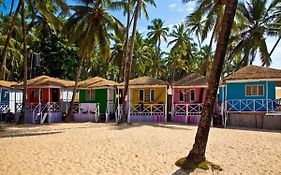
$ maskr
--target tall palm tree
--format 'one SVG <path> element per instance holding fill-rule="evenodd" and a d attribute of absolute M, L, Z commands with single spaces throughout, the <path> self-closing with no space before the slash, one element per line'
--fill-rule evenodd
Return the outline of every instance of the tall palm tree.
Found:
<path fill-rule="evenodd" d="M 65 15 L 68 11 L 68 9 L 67 5 L 64 0 L 57 0 L 43 1 L 29 0 L 23 0 L 22 4 L 20 0 L 14 14 L 12 15 L 11 11 L 10 14 L 11 21 L 10 26 L 10 30 L 7 31 L 7 36 L 6 40 L 5 45 L 0 56 L 0 64 L 1 62 L 0 69 L 0 79 L 5 79 L 5 72 L 7 56 L 7 52 L 8 44 L 11 38 L 14 31 L 15 26 L 15 22 L 18 16 L 20 9 L 27 4 L 31 6 L 33 8 L 38 10 L 41 14 L 47 18 L 49 22 L 54 24 L 58 28 L 59 28 L 61 23 L 57 19 L 55 15 L 52 10 L 50 12 L 50 9 L 56 8 L 61 9 L 61 10 Z"/>
<path fill-rule="evenodd" d="M 222 18 L 224 14 L 224 9 L 226 1 L 227 0 L 196 0 L 197 7 L 195 7 L 195 12 L 194 10 L 193 15 L 190 16 L 191 18 L 195 17 L 204 21 L 204 24 L 201 35 L 201 42 L 205 40 L 207 37 L 209 32 L 211 31 L 211 36 L 209 44 L 209 51 L 207 52 L 205 64 L 203 72 L 203 75 L 207 75 L 208 71 L 208 66 L 210 61 L 210 57 L 212 50 L 212 46 L 218 35 L 221 29 L 222 25 Z M 182 0 L 182 2 L 187 3 L 193 0 Z M 186 18 L 190 20 L 192 21 L 192 19 L 189 19 L 189 17 Z"/>
<path fill-rule="evenodd" d="M 225 13 L 222 22 L 222 27 L 219 35 L 215 53 L 215 59 L 213 64 L 208 82 L 208 86 L 206 100 L 203 106 L 202 115 L 198 127 L 193 147 L 186 158 L 180 160 L 175 163 L 182 168 L 187 168 L 193 164 L 197 165 L 207 160 L 206 159 L 205 155 L 208 138 L 213 109 L 213 108 L 217 94 L 218 87 L 224 61 L 230 34 L 237 6 L 238 0 L 229 0 L 226 2 Z"/>
<path fill-rule="evenodd" d="M 133 21 L 132 34 L 130 38 L 130 42 L 126 41 L 128 43 L 126 46 L 126 54 L 124 74 L 125 87 L 124 88 L 123 99 L 122 110 L 123 108 L 121 120 L 117 122 L 120 123 L 127 121 L 128 109 L 126 108 L 128 102 L 125 100 L 128 93 L 129 82 L 131 70 L 132 61 L 134 48 L 134 41 L 136 37 L 138 21 L 138 19 L 141 15 L 143 13 L 145 17 L 149 18 L 148 17 L 148 14 L 146 8 L 147 4 L 152 4 L 150 5 L 156 6 L 154 0 L 133 0 L 132 2 L 134 7 L 134 3 L 135 5 L 135 9 L 133 13 Z M 127 33 L 128 32 L 130 27 L 130 25 L 127 26 Z M 126 38 L 126 40 L 129 40 L 129 37 Z M 129 36 L 128 33 L 127 36 Z"/>
<path fill-rule="evenodd" d="M 174 25 L 171 33 L 170 36 L 172 39 L 168 44 L 168 46 L 172 46 L 170 53 L 171 57 L 169 57 L 173 59 L 172 68 L 172 82 L 175 81 L 175 73 L 177 65 L 183 65 L 180 67 L 187 64 L 184 64 L 185 60 L 187 61 L 193 59 L 193 56 L 192 51 L 195 45 L 192 41 L 192 38 L 189 37 L 188 34 L 187 30 L 183 24 L 178 24 L 180 25 Z"/>
<path fill-rule="evenodd" d="M 77 91 L 78 82 L 82 71 L 84 61 L 89 58 L 97 49 L 100 54 L 105 60 L 111 58 L 110 48 L 109 31 L 111 30 L 116 31 L 121 30 L 122 26 L 121 22 L 105 10 L 106 8 L 110 8 L 111 4 L 109 0 L 92 1 L 86 0 L 80 0 L 84 4 L 70 7 L 74 12 L 67 22 L 65 26 L 65 31 L 69 36 L 69 44 L 74 44 L 75 42 L 78 46 L 79 63 L 73 92 Z M 68 112 L 68 116 L 67 120 L 71 120 L 72 113 L 72 109 L 74 104 L 76 93 L 73 93 L 71 104 Z"/>
<path fill-rule="evenodd" d="M 274 28 L 272 25 L 275 21 L 277 14 L 276 7 L 281 3 L 279 0 L 275 0 L 268 4 L 268 0 L 250 0 L 247 2 L 241 2 L 238 4 L 237 15 L 237 24 L 241 31 L 234 37 L 238 37 L 238 41 L 236 46 L 233 50 L 231 56 L 233 56 L 238 52 L 239 55 L 242 50 L 243 56 L 242 65 L 252 64 L 256 56 L 257 51 L 259 51 L 261 60 L 263 66 L 269 66 L 271 62 L 270 54 L 269 54 L 266 41 L 266 36 L 278 36 L 279 29 Z"/>
<path fill-rule="evenodd" d="M 153 20 L 152 21 L 152 25 L 149 25 L 147 28 L 149 31 L 147 35 L 150 39 L 152 43 L 158 46 L 159 49 L 161 44 L 161 39 L 162 39 L 166 42 L 167 42 L 167 38 L 169 30 L 169 28 L 168 27 L 164 27 L 164 23 L 161 19 L 157 18 Z"/>

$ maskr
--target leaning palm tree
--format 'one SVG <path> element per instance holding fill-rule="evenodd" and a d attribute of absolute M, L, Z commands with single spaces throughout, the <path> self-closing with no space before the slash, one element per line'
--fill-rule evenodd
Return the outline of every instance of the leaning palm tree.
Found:
<path fill-rule="evenodd" d="M 213 109 L 215 103 L 220 77 L 222 70 L 227 48 L 229 38 L 237 6 L 238 0 L 229 0 L 226 2 L 225 13 L 222 22 L 222 27 L 219 35 L 215 53 L 215 59 L 213 64 L 208 82 L 208 86 L 206 100 L 203 106 L 202 115 L 198 127 L 195 139 L 195 144 L 194 142 L 193 147 L 189 153 L 188 156 L 176 162 L 176 165 L 180 166 L 180 167 L 189 169 L 195 167 L 199 164 L 206 161 L 205 155 L 208 138 Z"/>
<path fill-rule="evenodd" d="M 240 53 L 242 50 L 243 58 L 241 64 L 243 65 L 252 64 L 256 56 L 257 51 L 259 51 L 261 61 L 263 66 L 269 66 L 271 62 L 270 54 L 269 54 L 266 41 L 267 36 L 277 36 L 280 29 L 273 27 L 273 23 L 275 22 L 278 11 L 275 10 L 281 3 L 279 0 L 275 0 L 270 3 L 266 0 L 250 0 L 247 2 L 241 2 L 238 4 L 237 15 L 237 24 L 240 30 L 240 32 L 235 36 L 238 40 L 237 44 L 232 53 L 230 57 L 236 54 L 242 54 Z"/>
<path fill-rule="evenodd" d="M 158 46 L 159 49 L 161 44 L 161 39 L 162 39 L 166 42 L 167 42 L 167 38 L 169 30 L 169 28 L 168 27 L 164 27 L 164 23 L 161 19 L 157 18 L 153 20 L 152 21 L 152 25 L 149 25 L 147 28 L 149 31 L 147 35 L 150 39 L 152 43 Z"/>
<path fill-rule="evenodd" d="M 75 84 L 71 104 L 69 109 L 68 114 L 67 120 L 71 120 L 71 117 L 73 112 L 72 108 L 73 108 L 75 98 L 78 84 L 83 67 L 83 63 L 92 56 L 93 53 L 98 50 L 100 54 L 105 60 L 110 58 L 110 48 L 109 31 L 117 31 L 122 29 L 122 24 L 113 16 L 104 9 L 110 8 L 111 4 L 109 0 L 92 1 L 86 0 L 80 0 L 84 4 L 70 7 L 74 12 L 67 22 L 65 26 L 65 31 L 69 37 L 69 44 L 77 44 L 78 48 L 79 62 Z"/>

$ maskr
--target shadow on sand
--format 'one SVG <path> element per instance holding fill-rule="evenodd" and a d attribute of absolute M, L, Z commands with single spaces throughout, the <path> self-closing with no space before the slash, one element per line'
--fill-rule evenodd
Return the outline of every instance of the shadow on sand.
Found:
<path fill-rule="evenodd" d="M 145 126 L 157 127 L 169 129 L 180 130 L 193 130 L 190 128 L 186 128 L 191 126 L 189 125 L 180 124 L 168 123 L 148 123 L 142 122 L 144 123 L 135 123 L 131 124 L 125 123 L 117 125 L 118 124 L 114 125 L 113 129 L 119 130 L 130 129 L 138 127 Z"/>
<path fill-rule="evenodd" d="M 20 133 L 6 133 L 3 135 L 1 136 L 0 134 L 0 138 L 6 138 L 21 137 L 26 137 L 35 136 L 50 135 L 59 134 L 64 132 L 39 132 L 35 133 L 37 132 L 33 133 L 24 133 L 18 132 Z"/>
<path fill-rule="evenodd" d="M 193 173 L 194 170 L 188 170 L 178 169 L 178 170 L 171 174 L 172 175 L 188 175 L 192 173 Z"/>

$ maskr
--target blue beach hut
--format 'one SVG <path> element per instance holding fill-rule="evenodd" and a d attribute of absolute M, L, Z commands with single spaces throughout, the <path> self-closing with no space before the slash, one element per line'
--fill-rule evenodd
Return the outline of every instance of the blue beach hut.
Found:
<path fill-rule="evenodd" d="M 250 114 L 260 113 L 264 114 L 275 113 L 280 110 L 280 99 L 276 98 L 276 90 L 278 86 L 281 86 L 281 70 L 264 67 L 249 65 L 237 71 L 224 79 L 222 84 L 219 90 L 219 103 L 221 104 L 221 108 L 222 116 L 224 116 L 224 122 L 226 126 L 227 118 L 228 114 L 233 114 L 237 113 L 242 114 Z"/>

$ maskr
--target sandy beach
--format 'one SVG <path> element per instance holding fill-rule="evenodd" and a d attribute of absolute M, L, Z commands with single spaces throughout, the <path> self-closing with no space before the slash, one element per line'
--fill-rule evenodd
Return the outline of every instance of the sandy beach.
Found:
<path fill-rule="evenodd" d="M 5 175 L 20 174 L 24 175 L 31 174 L 76 174 L 129 175 L 152 175 L 187 174 L 178 169 L 174 164 L 177 159 L 186 155 L 191 148 L 193 143 L 196 130 L 196 126 L 152 124 L 140 124 L 115 126 L 114 124 L 74 123 L 76 124 L 56 124 L 40 126 L 38 125 L 31 125 L 9 126 L 5 130 L 0 132 L 0 174 Z M 281 174 L 281 133 L 278 131 L 271 131 L 232 129 L 212 128 L 210 134 L 207 155 L 208 160 L 222 166 L 223 172 L 216 172 L 197 170 L 188 174 L 227 174 L 231 175 L 238 174 Z"/>

